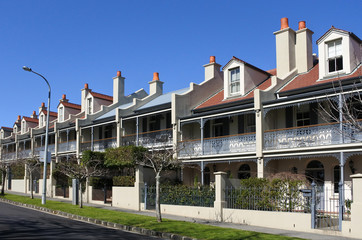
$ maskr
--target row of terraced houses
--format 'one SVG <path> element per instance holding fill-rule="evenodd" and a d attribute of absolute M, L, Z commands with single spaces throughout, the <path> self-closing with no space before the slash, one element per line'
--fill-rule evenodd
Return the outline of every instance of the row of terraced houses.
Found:
<path fill-rule="evenodd" d="M 288 19 L 282 18 L 281 29 L 275 32 L 277 67 L 267 71 L 234 56 L 222 67 L 213 55 L 204 67 L 205 77 L 199 84 L 191 83 L 184 88 L 165 93 L 158 73 L 154 73 L 147 93 L 143 88 L 125 97 L 125 78 L 119 70 L 113 80 L 113 97 L 95 91 L 86 83 L 81 92 L 81 104 L 71 103 L 64 94 L 59 102 L 56 112 L 50 112 L 49 147 L 52 157 L 51 166 L 70 156 L 80 157 L 84 150 L 103 151 L 107 148 L 129 145 L 152 147 L 159 145 L 172 147 L 181 146 L 176 156 L 184 162 L 180 177 L 184 185 L 193 185 L 196 178 L 203 186 L 217 181 L 215 172 L 225 172 L 230 178 L 241 179 L 252 177 L 264 178 L 277 173 L 286 172 L 306 175 L 332 198 L 338 199 L 340 194 L 338 185 L 341 181 L 345 190 L 345 199 L 352 198 L 352 180 L 350 175 L 362 172 L 362 133 L 355 127 L 349 127 L 336 119 L 342 119 L 342 107 L 348 105 L 355 114 L 356 121 L 362 118 L 362 103 L 354 98 L 360 91 L 362 67 L 361 63 L 362 51 L 360 38 L 351 32 L 332 27 L 317 39 L 318 54 L 313 54 L 313 31 L 307 28 L 304 21 L 299 22 L 298 31 L 289 27 Z M 13 126 L 0 128 L 1 160 L 7 161 L 19 158 L 38 156 L 44 145 L 47 108 L 42 104 L 38 111 L 34 111 L 30 117 L 19 116 Z M 5 185 L 15 191 L 28 192 L 27 184 L 11 186 L 11 176 Z M 55 181 L 48 181 L 49 190 L 55 185 Z M 331 102 L 340 107 L 340 111 L 331 107 Z"/>

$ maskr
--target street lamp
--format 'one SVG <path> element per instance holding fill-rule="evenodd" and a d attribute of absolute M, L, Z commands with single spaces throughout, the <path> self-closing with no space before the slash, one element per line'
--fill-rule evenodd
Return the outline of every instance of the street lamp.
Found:
<path fill-rule="evenodd" d="M 31 68 L 24 66 L 23 65 L 23 70 L 34 73 L 35 74 L 43 78 L 47 84 L 49 89 L 48 98 L 47 116 L 46 121 L 46 126 L 45 145 L 45 151 L 44 149 L 45 155 L 44 160 L 43 179 L 43 185 L 42 202 L 43 206 L 46 202 L 46 189 L 47 183 L 46 185 L 47 176 L 47 172 L 48 152 L 48 140 L 49 122 L 50 102 L 51 92 L 51 88 L 49 83 L 45 77 L 38 73 L 33 71 L 32 70 Z"/>

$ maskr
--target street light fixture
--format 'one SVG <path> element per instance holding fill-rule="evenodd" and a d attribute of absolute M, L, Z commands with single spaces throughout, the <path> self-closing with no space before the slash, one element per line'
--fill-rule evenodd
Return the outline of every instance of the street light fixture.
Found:
<path fill-rule="evenodd" d="M 24 66 L 23 65 L 23 70 L 34 73 L 35 74 L 43 78 L 47 84 L 49 89 L 48 98 L 47 116 L 46 121 L 46 129 L 45 140 L 45 144 L 44 155 L 45 153 L 44 160 L 43 179 L 43 185 L 42 202 L 43 206 L 46 202 L 46 189 L 47 183 L 46 185 L 47 176 L 47 172 L 48 152 L 48 142 L 49 122 L 49 118 L 50 106 L 51 88 L 49 83 L 45 77 L 38 73 L 33 71 L 31 68 Z"/>

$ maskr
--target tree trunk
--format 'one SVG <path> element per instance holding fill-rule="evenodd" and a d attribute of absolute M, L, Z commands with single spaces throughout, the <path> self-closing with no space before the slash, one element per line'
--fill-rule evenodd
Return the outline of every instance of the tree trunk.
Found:
<path fill-rule="evenodd" d="M 161 210 L 160 205 L 160 174 L 158 171 L 156 174 L 156 197 L 155 201 L 156 207 L 156 217 L 158 222 L 162 222 Z"/>
<path fill-rule="evenodd" d="M 33 191 L 33 180 L 31 172 L 29 175 L 30 187 L 30 198 L 33 199 L 34 198 Z"/>
<path fill-rule="evenodd" d="M 82 185 L 81 180 L 77 180 L 79 181 L 79 207 L 82 208 L 83 207 L 82 192 Z"/>
<path fill-rule="evenodd" d="M 5 186 L 6 182 L 5 184 L 6 178 L 6 171 L 2 171 L 2 184 L 1 195 L 4 195 L 4 190 Z"/>

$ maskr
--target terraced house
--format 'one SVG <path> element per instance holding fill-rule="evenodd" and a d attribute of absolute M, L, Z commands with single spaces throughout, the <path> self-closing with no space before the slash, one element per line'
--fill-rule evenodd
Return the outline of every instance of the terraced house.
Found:
<path fill-rule="evenodd" d="M 113 80 L 113 97 L 95 92 L 86 84 L 81 91 L 81 105 L 70 103 L 64 94 L 55 112 L 50 112 L 50 127 L 49 148 L 52 154 L 51 170 L 58 161 L 71 156 L 81 157 L 83 150 L 103 151 L 107 148 L 128 145 L 140 145 L 150 148 L 165 146 L 179 149 L 176 156 L 184 162 L 182 170 L 177 173 L 184 185 L 193 185 L 196 181 L 205 186 L 216 181 L 217 172 L 225 172 L 233 185 L 238 185 L 239 179 L 254 177 L 263 178 L 282 172 L 305 175 L 309 181 L 317 184 L 319 192 L 323 193 L 323 203 L 337 206 L 346 199 L 352 199 L 352 182 L 350 175 L 362 172 L 362 137 L 360 121 L 362 117 L 361 86 L 362 64 L 361 39 L 351 32 L 332 27 L 316 41 L 318 54 L 313 54 L 313 31 L 308 29 L 304 21 L 299 22 L 297 31 L 289 27 L 288 18 L 282 18 L 280 31 L 275 31 L 277 68 L 270 70 L 263 70 L 239 57 L 233 57 L 222 67 L 212 55 L 208 64 L 204 65 L 205 77 L 200 84 L 190 83 L 188 87 L 165 93 L 158 73 L 154 73 L 153 78 L 149 83 L 149 94 L 143 88 L 125 97 L 125 79 L 119 70 Z M 30 117 L 18 117 L 12 128 L 1 127 L 1 161 L 9 161 L 19 158 L 38 156 L 44 145 L 46 107 L 42 104 L 37 115 L 35 111 Z M 6 185 L 8 189 L 29 192 L 27 176 L 22 179 L 13 180 L 10 173 Z M 49 181 L 48 194 L 57 195 L 54 181 Z M 336 211 L 332 208 L 325 211 Z"/>

